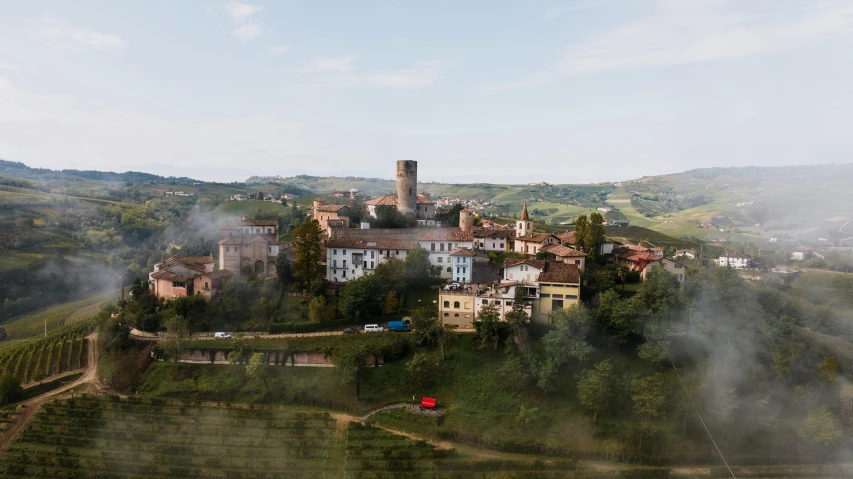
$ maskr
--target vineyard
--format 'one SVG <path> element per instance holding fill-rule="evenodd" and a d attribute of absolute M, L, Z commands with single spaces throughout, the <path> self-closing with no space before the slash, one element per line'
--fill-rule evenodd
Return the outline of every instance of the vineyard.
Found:
<path fill-rule="evenodd" d="M 49 333 L 71 326 L 90 318 L 100 311 L 101 307 L 115 295 L 107 293 L 81 300 L 50 307 L 18 318 L 0 325 L 6 331 L 7 339 L 0 343 L 0 353 L 19 345 L 24 341 L 44 335 L 46 324 Z"/>
<path fill-rule="evenodd" d="M 83 323 L 78 324 L 55 332 L 46 338 L 26 343 L 17 347 L 0 352 L 0 374 L 10 373 L 23 383 L 38 381 L 51 375 L 87 367 L 87 353 L 88 345 L 85 337 L 88 329 L 87 325 Z"/>
<path fill-rule="evenodd" d="M 8 449 L 0 465 L 0 476 L 11 478 L 38 477 L 135 477 L 139 478 L 158 477 L 253 478 L 257 477 L 436 478 L 468 477 L 476 471 L 478 477 L 563 477 L 577 466 L 575 461 L 470 461 L 451 449 L 439 449 L 423 441 L 413 441 L 378 428 L 354 423 L 342 428 L 328 413 L 305 412 L 287 408 L 242 408 L 193 405 L 153 399 L 84 396 L 60 400 L 44 405 Z"/>

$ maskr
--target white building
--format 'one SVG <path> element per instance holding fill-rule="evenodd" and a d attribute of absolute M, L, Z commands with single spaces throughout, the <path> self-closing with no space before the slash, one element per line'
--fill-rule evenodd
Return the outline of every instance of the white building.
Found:
<path fill-rule="evenodd" d="M 720 256 L 715 262 L 718 266 L 735 268 L 736 269 L 743 269 L 749 267 L 749 257 L 741 253 L 727 253 Z"/>
<path fill-rule="evenodd" d="M 393 240 L 386 240 L 370 241 L 343 239 L 335 239 L 328 242 L 326 246 L 326 276 L 327 280 L 335 283 L 348 281 L 368 274 L 372 274 L 378 265 L 392 259 L 404 260 L 410 251 L 416 249 L 418 245 L 417 241 Z"/>
<path fill-rule="evenodd" d="M 474 241 L 472 232 L 464 232 L 456 228 L 436 228 L 419 231 L 417 235 L 417 243 L 429 252 L 431 264 L 442 267 L 441 277 L 447 279 L 453 279 L 455 274 L 452 264 L 450 253 L 461 248 L 473 250 Z"/>
<path fill-rule="evenodd" d="M 696 254 L 692 251 L 688 250 L 677 250 L 675 253 L 675 257 L 685 257 L 690 259 L 694 259 L 696 258 Z"/>
<path fill-rule="evenodd" d="M 452 263 L 452 277 L 455 282 L 466 284 L 471 283 L 473 271 L 473 260 L 477 253 L 468 248 L 460 248 L 453 251 L 449 254 Z"/>
<path fill-rule="evenodd" d="M 513 241 L 514 233 L 510 230 L 497 230 L 481 229 L 473 231 L 474 239 L 474 248 L 479 251 L 492 252 L 503 252 L 510 251 Z"/>

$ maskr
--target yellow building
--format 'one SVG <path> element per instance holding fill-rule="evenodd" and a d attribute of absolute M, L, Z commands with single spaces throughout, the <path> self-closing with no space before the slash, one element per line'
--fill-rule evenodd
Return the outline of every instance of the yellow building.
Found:
<path fill-rule="evenodd" d="M 473 321 L 476 315 L 475 304 L 476 292 L 461 292 L 455 291 L 451 292 L 441 291 L 439 295 L 439 315 L 444 324 L 454 325 L 462 329 L 469 329 L 473 328 Z"/>

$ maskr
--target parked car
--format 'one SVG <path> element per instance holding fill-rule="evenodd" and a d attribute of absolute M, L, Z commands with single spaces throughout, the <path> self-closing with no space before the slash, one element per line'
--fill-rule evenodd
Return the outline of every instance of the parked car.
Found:
<path fill-rule="evenodd" d="M 232 337 L 231 335 L 224 332 L 216 332 L 215 334 L 215 338 L 218 339 L 228 339 Z"/>
<path fill-rule="evenodd" d="M 408 332 L 411 330 L 410 325 L 408 321 L 389 321 L 387 324 L 387 328 L 389 332 Z"/>
<path fill-rule="evenodd" d="M 354 334 L 358 333 L 358 329 L 353 327 L 349 327 L 343 330 L 343 334 Z"/>
<path fill-rule="evenodd" d="M 364 331 L 369 333 L 372 332 L 383 332 L 384 328 L 381 326 L 377 324 L 369 324 L 364 326 Z"/>

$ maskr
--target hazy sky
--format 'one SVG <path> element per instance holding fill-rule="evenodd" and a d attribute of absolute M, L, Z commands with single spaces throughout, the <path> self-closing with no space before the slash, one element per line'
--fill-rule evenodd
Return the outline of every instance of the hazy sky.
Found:
<path fill-rule="evenodd" d="M 0 1 L 0 158 L 42 167 L 145 171 L 211 180 L 241 180 L 252 174 L 297 174 L 393 176 L 395 159 L 418 159 L 420 180 L 584 182 L 625 179 L 707 166 L 804 164 L 850 162 L 853 142 L 853 1 L 724 0 L 432 1 L 246 1 Z"/>

